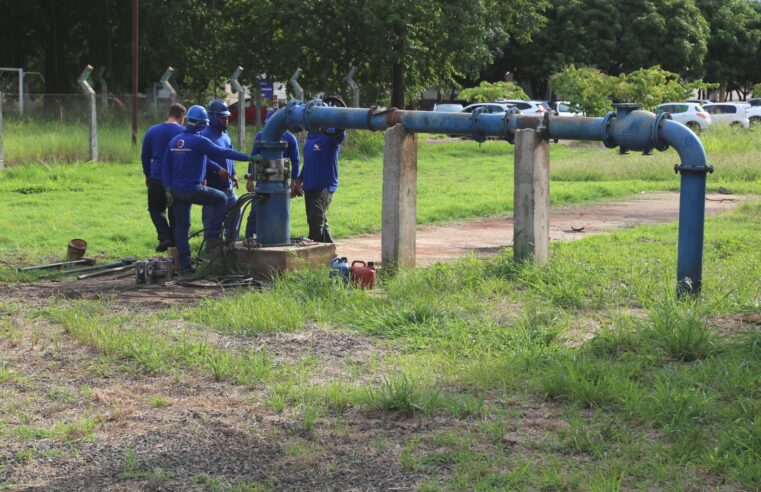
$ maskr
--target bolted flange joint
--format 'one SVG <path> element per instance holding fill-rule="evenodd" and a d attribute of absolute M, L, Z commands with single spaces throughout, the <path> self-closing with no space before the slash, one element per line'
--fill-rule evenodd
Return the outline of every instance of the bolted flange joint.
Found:
<path fill-rule="evenodd" d="M 674 172 L 684 175 L 686 174 L 691 175 L 698 175 L 703 174 L 703 175 L 714 172 L 714 167 L 710 165 L 704 166 L 685 166 L 677 163 L 674 167 Z"/>

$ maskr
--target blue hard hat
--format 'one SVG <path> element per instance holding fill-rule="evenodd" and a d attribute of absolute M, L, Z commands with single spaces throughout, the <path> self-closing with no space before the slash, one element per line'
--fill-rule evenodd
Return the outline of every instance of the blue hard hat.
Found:
<path fill-rule="evenodd" d="M 186 114 L 186 119 L 191 123 L 196 125 L 201 124 L 208 125 L 209 121 L 208 115 L 206 109 L 199 105 L 192 105 L 188 110 Z"/>
<path fill-rule="evenodd" d="M 208 106 L 208 113 L 213 115 L 225 117 L 226 116 L 230 116 L 231 114 L 227 106 L 223 100 L 219 99 L 215 99 L 210 102 Z"/>

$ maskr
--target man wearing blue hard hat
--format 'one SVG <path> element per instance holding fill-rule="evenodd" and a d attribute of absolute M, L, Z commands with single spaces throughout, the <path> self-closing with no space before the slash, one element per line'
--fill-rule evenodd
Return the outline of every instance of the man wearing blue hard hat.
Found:
<path fill-rule="evenodd" d="M 226 159 L 245 161 L 251 160 L 248 155 L 218 146 L 200 134 L 209 123 L 207 111 L 203 106 L 195 105 L 189 108 L 186 116 L 187 124 L 182 132 L 170 141 L 163 160 L 162 177 L 169 205 L 174 207 L 175 223 L 175 241 L 178 252 L 181 276 L 193 272 L 188 235 L 190 227 L 191 204 L 210 205 L 215 206 L 215 214 L 210 220 L 220 224 L 223 219 L 225 208 L 219 206 L 226 204 L 227 198 L 224 193 L 216 189 L 208 187 L 203 184 L 209 171 L 217 174 L 222 180 L 231 178 L 227 169 L 209 160 L 209 157 L 222 162 Z M 221 241 L 217 238 L 217 245 L 221 245 Z"/>
<path fill-rule="evenodd" d="M 297 179 L 300 167 L 300 155 L 297 138 L 290 131 L 285 131 L 283 138 L 287 145 L 283 152 L 285 157 L 289 158 L 291 165 L 291 199 L 297 195 Z M 256 200 L 251 201 L 251 209 L 247 221 L 245 232 L 245 238 L 253 238 L 256 234 Z M 254 192 L 255 186 L 253 165 L 249 165 L 246 188 L 248 192 Z M 262 140 L 264 131 L 261 131 L 257 133 L 252 151 L 252 155 L 260 155 L 260 149 L 257 143 Z M 277 112 L 277 108 L 272 108 L 267 113 L 265 120 L 265 125 L 269 118 Z"/>
<path fill-rule="evenodd" d="M 338 187 L 338 157 L 341 146 L 347 134 L 343 129 L 328 128 L 317 131 L 309 131 L 307 135 L 303 154 L 304 162 L 300 176 L 296 181 L 295 192 L 304 194 L 307 220 L 309 228 L 309 239 L 319 242 L 328 243 L 334 242 L 330 233 L 327 218 L 327 213 L 334 194 Z"/>
<path fill-rule="evenodd" d="M 223 223 L 212 220 L 220 215 L 220 211 L 211 205 L 204 205 L 202 216 L 205 231 L 204 235 L 207 241 L 213 241 L 221 236 L 224 226 L 224 238 L 227 243 L 232 242 L 238 239 L 238 228 L 241 214 L 239 209 L 233 208 L 238 198 L 234 188 L 238 186 L 234 161 L 230 159 L 220 161 L 209 157 L 209 161 L 227 170 L 229 177 L 221 178 L 211 167 L 207 167 L 206 183 L 207 187 L 222 191 L 227 197 L 225 204 L 218 206 L 223 208 L 223 214 L 228 211 Z M 231 113 L 223 100 L 215 99 L 210 102 L 207 108 L 209 119 L 209 125 L 200 133 L 220 147 L 232 149 L 232 143 L 227 131 L 228 120 Z"/>

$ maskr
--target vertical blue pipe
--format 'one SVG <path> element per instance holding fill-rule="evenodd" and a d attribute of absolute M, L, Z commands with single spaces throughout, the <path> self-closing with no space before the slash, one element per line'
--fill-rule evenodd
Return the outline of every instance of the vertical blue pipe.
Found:
<path fill-rule="evenodd" d="M 676 170 L 681 173 L 677 275 L 677 291 L 679 295 L 688 294 L 699 294 L 702 287 L 702 268 L 704 233 L 706 180 L 706 175 L 713 170 L 707 163 L 705 151 L 699 139 L 690 129 L 683 125 L 670 120 L 665 120 L 660 131 L 660 138 L 673 147 L 680 154 L 681 166 L 677 166 Z"/>

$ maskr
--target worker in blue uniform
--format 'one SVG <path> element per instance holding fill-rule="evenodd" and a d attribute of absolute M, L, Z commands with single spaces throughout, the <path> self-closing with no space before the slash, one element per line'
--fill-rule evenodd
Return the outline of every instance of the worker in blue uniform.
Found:
<path fill-rule="evenodd" d="M 296 193 L 304 192 L 307 222 L 309 227 L 309 239 L 319 242 L 328 243 L 333 243 L 327 219 L 327 213 L 334 194 L 338 187 L 338 157 L 341 146 L 346 136 L 345 130 L 329 128 L 324 130 L 308 132 L 304 148 L 304 163 L 300 176 L 295 183 L 295 189 Z"/>
<path fill-rule="evenodd" d="M 145 133 L 142 144 L 141 160 L 148 193 L 148 210 L 152 221 L 156 230 L 159 242 L 156 251 L 161 252 L 165 251 L 174 244 L 173 225 L 174 227 L 173 207 L 167 207 L 163 183 L 161 170 L 164 154 L 171 139 L 183 131 L 182 123 L 186 112 L 186 108 L 177 102 L 170 106 L 166 122 L 151 126 Z M 167 222 L 167 208 L 169 213 Z"/>
<path fill-rule="evenodd" d="M 203 185 L 208 167 L 222 179 L 229 179 L 229 171 L 207 159 L 210 157 L 219 161 L 230 159 L 241 161 L 251 160 L 248 155 L 218 146 L 200 134 L 209 122 L 207 111 L 202 106 L 194 105 L 188 109 L 184 131 L 170 141 L 163 160 L 162 177 L 169 205 L 174 205 L 175 221 L 175 241 L 178 252 L 181 275 L 193 272 L 188 235 L 190 227 L 191 209 L 192 204 L 219 206 L 226 203 L 227 198 L 223 192 Z M 221 224 L 222 216 L 213 216 L 210 220 Z M 217 214 L 224 214 L 224 207 L 216 207 Z M 221 246 L 221 241 L 217 240 L 215 246 Z"/>
<path fill-rule="evenodd" d="M 227 199 L 225 204 L 218 206 L 224 208 L 221 212 L 225 222 L 214 222 L 212 218 L 219 217 L 220 211 L 215 209 L 212 205 L 204 205 L 202 215 L 204 227 L 204 235 L 207 241 L 220 238 L 224 226 L 224 240 L 228 244 L 237 240 L 241 213 L 239 209 L 233 207 L 237 201 L 237 195 L 235 189 L 238 185 L 234 161 L 230 159 L 219 161 L 209 157 L 210 162 L 226 169 L 230 177 L 222 179 L 211 167 L 207 168 L 206 185 L 210 188 L 216 189 L 223 192 Z M 222 148 L 232 149 L 232 143 L 227 131 L 228 120 L 231 113 L 223 100 L 215 99 L 209 103 L 207 110 L 209 117 L 209 125 L 200 133 Z"/>
<path fill-rule="evenodd" d="M 283 138 L 287 145 L 284 151 L 284 156 L 290 160 L 291 168 L 291 198 L 297 197 L 297 180 L 300 168 L 300 155 L 297 138 L 290 131 L 285 131 Z M 246 224 L 245 235 L 246 238 L 253 238 L 256 234 L 256 200 L 252 200 L 250 208 L 251 208 Z M 248 170 L 246 188 L 248 192 L 254 192 L 255 186 L 255 180 L 253 164 L 250 164 Z M 252 155 L 260 155 L 261 150 L 258 144 L 263 138 L 263 130 L 257 133 L 252 151 Z M 265 124 L 269 119 L 278 109 L 270 109 L 267 114 L 265 120 Z"/>

